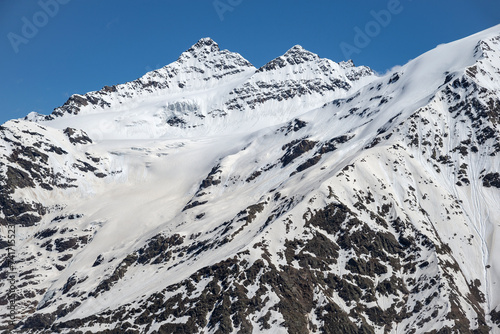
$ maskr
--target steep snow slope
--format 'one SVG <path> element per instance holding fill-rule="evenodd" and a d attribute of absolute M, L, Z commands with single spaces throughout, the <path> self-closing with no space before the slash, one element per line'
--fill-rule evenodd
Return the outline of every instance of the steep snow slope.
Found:
<path fill-rule="evenodd" d="M 178 61 L 135 81 L 72 98 L 50 116 L 29 115 L 28 120 L 9 121 L 1 127 L 1 224 L 17 224 L 18 332 L 72 332 L 219 333 L 244 332 L 410 333 L 445 332 L 474 333 L 500 332 L 500 264 L 494 254 L 498 251 L 500 220 L 500 160 L 500 25 L 459 41 L 440 46 L 379 78 L 367 68 L 326 60 L 297 46 L 257 70 L 237 54 L 221 51 L 211 39 L 202 39 L 182 55 Z M 3 284 L 0 295 L 5 302 L 8 285 Z M 7 328 L 7 311 L 2 312 L 2 325 Z M 6 276 L 8 261 L 3 261 L 2 271 Z"/>

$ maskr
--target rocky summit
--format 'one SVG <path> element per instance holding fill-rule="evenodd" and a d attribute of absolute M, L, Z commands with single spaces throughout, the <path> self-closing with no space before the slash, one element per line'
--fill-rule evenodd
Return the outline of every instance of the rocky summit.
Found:
<path fill-rule="evenodd" d="M 34 114 L 0 125 L 0 222 L 3 231 L 15 228 L 15 239 L 2 232 L 0 266 L 0 327 L 3 333 L 479 333 L 500 333 L 500 182 L 500 25 L 461 40 L 442 45 L 382 75 L 348 61 L 336 63 L 297 46 L 258 69 L 239 54 L 222 49 L 210 38 L 201 39 L 172 63 L 131 82 L 72 97 L 49 115 Z"/>

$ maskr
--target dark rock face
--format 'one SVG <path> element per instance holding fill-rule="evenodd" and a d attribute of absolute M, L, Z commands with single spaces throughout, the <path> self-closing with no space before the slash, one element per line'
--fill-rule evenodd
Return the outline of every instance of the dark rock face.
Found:
<path fill-rule="evenodd" d="M 290 122 L 285 126 L 280 128 L 279 131 L 280 132 L 284 133 L 285 135 L 286 136 L 292 132 L 296 132 L 305 127 L 306 127 L 307 124 L 308 123 L 299 119 L 294 119 L 294 120 Z"/>
<path fill-rule="evenodd" d="M 282 166 L 284 167 L 291 163 L 295 159 L 305 153 L 314 148 L 317 142 L 304 139 L 300 140 L 293 141 L 283 146 L 282 150 L 286 151 L 280 160 L 282 162 Z"/>
<path fill-rule="evenodd" d="M 51 314 L 35 314 L 35 315 L 27 319 L 24 323 L 23 328 L 28 329 L 48 329 L 55 319 L 55 316 Z"/>
<path fill-rule="evenodd" d="M 205 180 L 204 179 L 200 185 L 199 191 L 200 190 L 202 190 L 211 186 L 216 185 L 220 183 L 220 176 L 218 179 L 217 174 L 221 173 L 220 167 L 219 166 L 215 166 L 208 175 Z"/>
<path fill-rule="evenodd" d="M 500 311 L 492 310 L 490 313 L 491 318 L 494 323 L 499 327 L 500 327 Z"/>
<path fill-rule="evenodd" d="M 497 172 L 493 173 L 486 174 L 483 178 L 483 186 L 486 187 L 493 187 L 500 188 L 500 174 Z"/>
<path fill-rule="evenodd" d="M 297 167 L 296 172 L 300 172 L 305 170 L 315 165 L 320 161 L 321 157 L 321 155 L 317 155 L 312 158 L 308 159 L 306 162 L 302 164 Z"/>
<path fill-rule="evenodd" d="M 155 236 L 154 238 L 150 240 L 146 247 L 144 247 L 138 250 L 138 256 L 137 263 L 142 264 L 148 264 L 151 260 L 153 264 L 163 263 L 161 262 L 167 262 L 172 255 L 170 248 L 181 245 L 183 242 L 183 238 L 177 234 L 170 237 L 166 238 L 160 235 Z"/>
<path fill-rule="evenodd" d="M 277 82 L 270 84 L 259 80 L 255 85 L 246 83 L 230 92 L 230 96 L 235 96 L 225 103 L 227 110 L 241 110 L 246 108 L 255 109 L 258 105 L 268 101 L 274 100 L 279 102 L 292 99 L 297 97 L 308 96 L 316 94 L 320 95 L 338 90 L 347 91 L 352 87 L 348 82 L 335 78 L 331 78 L 326 81 L 321 79 L 306 79 Z"/>
<path fill-rule="evenodd" d="M 72 144 L 87 144 L 92 143 L 92 141 L 85 132 L 81 130 L 77 130 L 73 128 L 72 128 L 67 127 L 63 132 L 68 136 L 69 140 Z"/>

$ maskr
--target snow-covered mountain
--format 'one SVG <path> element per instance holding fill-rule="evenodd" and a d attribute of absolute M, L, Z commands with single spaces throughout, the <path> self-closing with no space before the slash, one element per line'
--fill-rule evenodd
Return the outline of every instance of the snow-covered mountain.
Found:
<path fill-rule="evenodd" d="M 1 329 L 22 333 L 496 333 L 500 333 L 500 261 L 496 257 L 500 247 L 500 25 L 480 33 L 437 48 L 384 75 L 375 75 L 369 68 L 348 62 L 336 63 L 296 46 L 257 70 L 238 53 L 222 50 L 208 37 L 197 42 L 175 62 L 131 82 L 72 97 L 50 115 L 29 114 L 24 120 L 11 120 L 0 127 L 0 220 L 2 236 L 0 304 L 9 305 L 9 267 L 6 225 L 16 225 L 15 266 L 16 318 L 12 329 L 8 307 L 0 309 Z"/>

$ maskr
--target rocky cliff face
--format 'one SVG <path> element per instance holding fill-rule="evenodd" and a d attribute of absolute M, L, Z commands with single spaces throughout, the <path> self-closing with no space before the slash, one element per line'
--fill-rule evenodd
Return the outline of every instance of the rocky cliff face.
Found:
<path fill-rule="evenodd" d="M 437 48 L 384 76 L 375 76 L 369 68 L 322 59 L 298 46 L 257 70 L 239 55 L 219 48 L 211 39 L 202 39 L 176 61 L 135 81 L 73 98 L 49 116 L 7 122 L 1 127 L 1 225 L 16 224 L 17 317 L 14 332 L 39 333 L 254 333 L 495 333 L 500 331 L 499 261 L 494 256 L 499 247 L 500 203 L 500 27 L 495 27 L 476 35 Z M 2 304 L 8 303 L 8 284 L 3 284 L 0 292 Z M 2 252 L 2 276 L 7 277 L 9 262 Z M 1 311 L 2 328 L 8 328 L 8 313 Z M 2 238 L 2 249 L 10 247 Z"/>

